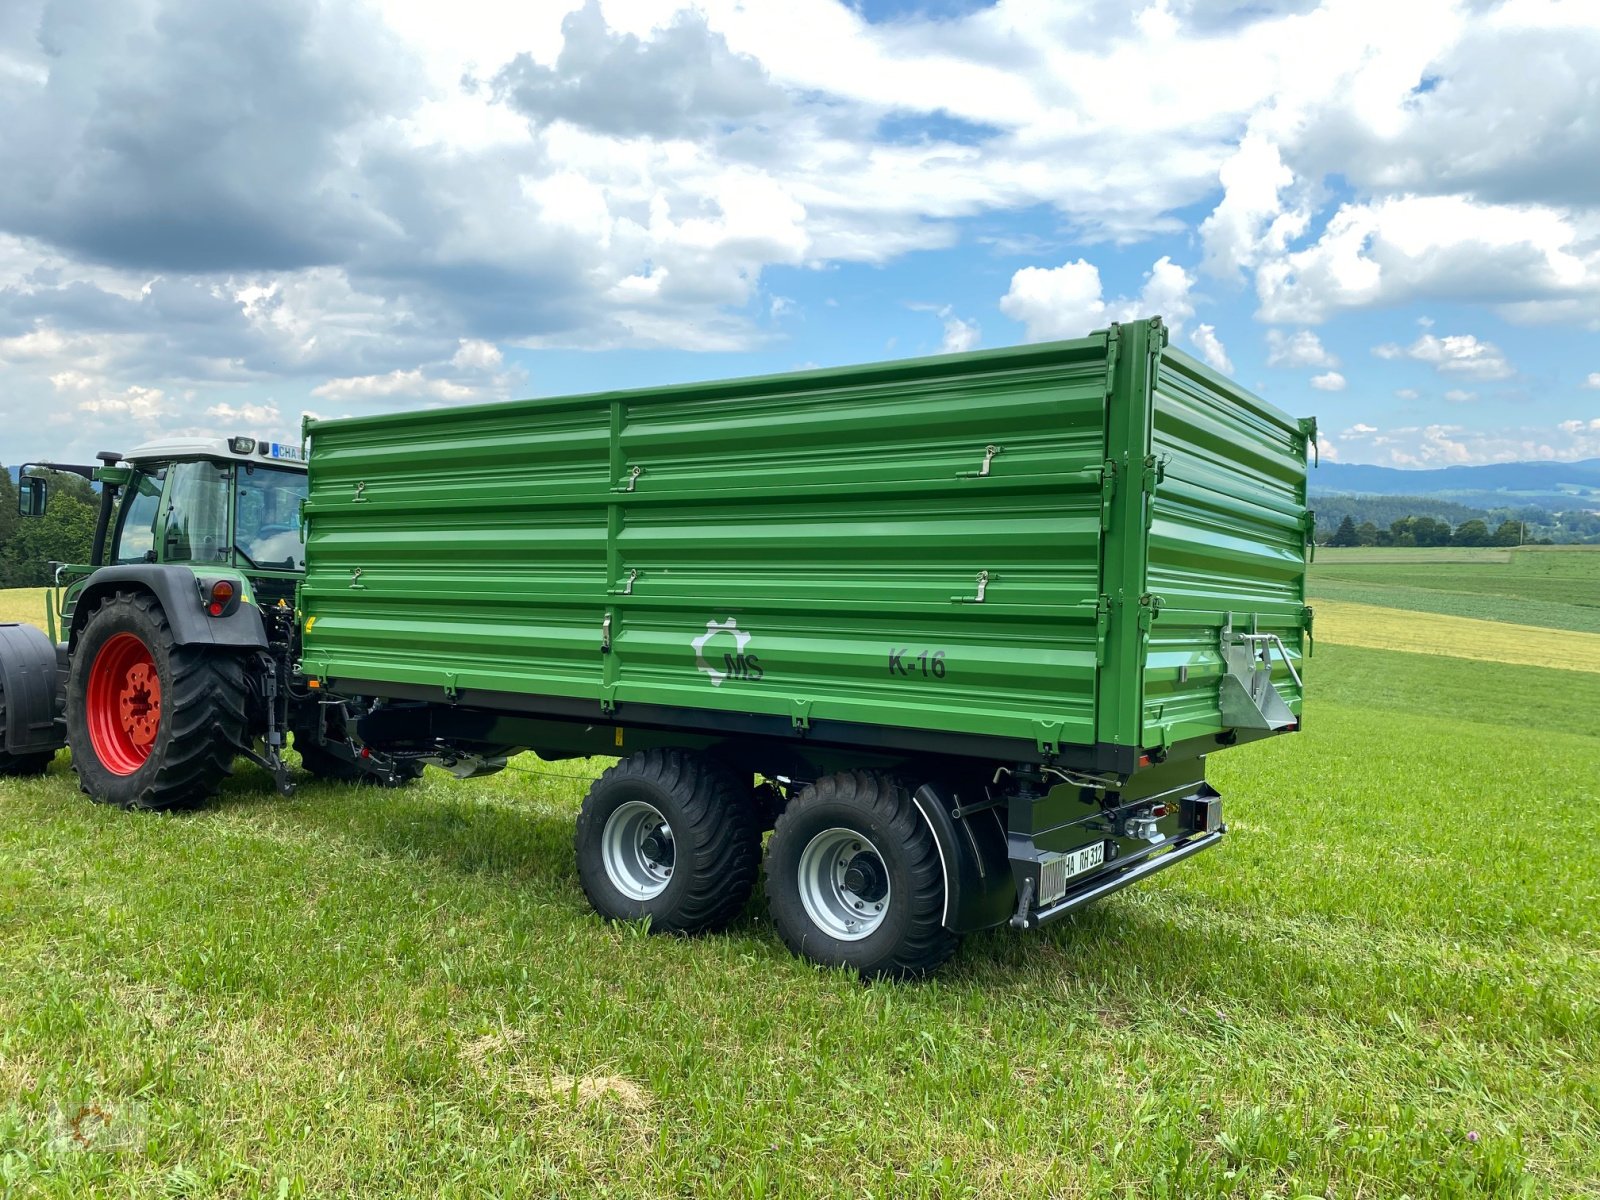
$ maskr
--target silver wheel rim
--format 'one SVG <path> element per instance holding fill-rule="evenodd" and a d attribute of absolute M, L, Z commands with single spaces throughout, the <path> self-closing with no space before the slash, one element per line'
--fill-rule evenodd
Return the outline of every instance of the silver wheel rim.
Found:
<path fill-rule="evenodd" d="M 636 901 L 647 901 L 659 896 L 670 883 L 675 855 L 670 827 L 658 809 L 644 801 L 629 801 L 617 807 L 607 819 L 602 834 L 602 861 L 608 879 L 622 894 Z"/>
<path fill-rule="evenodd" d="M 815 925 L 829 936 L 842 941 L 861 941 L 877 930 L 888 914 L 891 898 L 887 867 L 877 847 L 859 832 L 836 826 L 816 834 L 802 852 L 799 864 L 799 895 L 805 911 Z"/>

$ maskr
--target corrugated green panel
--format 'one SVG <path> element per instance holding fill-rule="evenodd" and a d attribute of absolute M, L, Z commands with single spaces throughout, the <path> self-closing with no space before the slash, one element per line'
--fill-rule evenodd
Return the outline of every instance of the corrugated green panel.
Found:
<path fill-rule="evenodd" d="M 1093 743 L 1106 371 L 1104 337 L 1043 347 L 654 391 L 314 423 L 312 438 L 305 643 L 308 668 L 326 677 L 487 689 L 1081 743 Z M 612 653 L 601 654 L 602 625 L 609 614 Z M 989 445 L 999 450 L 980 476 Z"/>
<path fill-rule="evenodd" d="M 1297 422 L 1180 352 L 1168 349 L 1162 353 L 1156 381 L 1153 450 L 1163 468 L 1152 505 L 1146 587 L 1162 604 L 1150 631 L 1144 690 L 1145 743 L 1158 744 L 1163 726 L 1170 741 L 1221 731 L 1217 688 L 1223 671 L 1218 634 L 1229 613 L 1236 628 L 1280 633 L 1297 667 L 1303 648 L 1304 583 L 1306 568 L 1306 436 Z M 1298 715 L 1300 695 L 1286 667 L 1278 666 L 1273 680 Z"/>

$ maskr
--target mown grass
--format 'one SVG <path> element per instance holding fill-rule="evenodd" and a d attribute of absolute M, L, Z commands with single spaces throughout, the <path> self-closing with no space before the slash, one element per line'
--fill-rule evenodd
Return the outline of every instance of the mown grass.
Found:
<path fill-rule="evenodd" d="M 1440 656 L 1551 667 L 1590 672 L 1600 671 L 1600 634 L 1556 630 L 1501 621 L 1486 621 L 1338 601 L 1315 601 L 1314 637 L 1323 642 Z"/>
<path fill-rule="evenodd" d="M 1600 547 L 1528 547 L 1511 549 L 1319 549 L 1309 582 L 1312 599 L 1364 603 L 1408 610 L 1600 634 Z"/>
<path fill-rule="evenodd" d="M 1215 756 L 1210 774 L 1226 796 L 1231 835 L 1220 849 L 1042 932 L 969 937 L 950 969 L 928 984 L 870 986 L 793 960 L 771 934 L 758 898 L 728 934 L 681 942 L 602 925 L 586 910 L 571 862 L 571 814 L 596 763 L 560 763 L 459 784 L 435 771 L 404 793 L 313 785 L 282 801 L 259 772 L 242 770 L 216 808 L 186 817 L 136 817 L 91 806 L 76 793 L 64 755 L 46 779 L 0 787 L 0 1191 L 20 1195 L 277 1195 L 1480 1196 L 1592 1194 L 1600 1173 L 1600 840 L 1587 835 L 1600 794 L 1600 724 L 1556 726 L 1554 711 L 1597 711 L 1600 675 L 1323 645 L 1315 658 L 1304 734 Z"/>

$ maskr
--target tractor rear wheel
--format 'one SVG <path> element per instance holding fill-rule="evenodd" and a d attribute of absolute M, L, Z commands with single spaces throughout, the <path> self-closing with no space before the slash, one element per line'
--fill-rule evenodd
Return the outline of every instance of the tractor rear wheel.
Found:
<path fill-rule="evenodd" d="M 235 652 L 176 644 L 164 613 L 154 596 L 142 593 L 117 593 L 90 615 L 79 637 L 68 680 L 66 713 L 69 745 L 82 790 L 95 800 L 131 809 L 171 809 L 195 807 L 214 794 L 246 739 L 246 684 L 244 663 Z"/>

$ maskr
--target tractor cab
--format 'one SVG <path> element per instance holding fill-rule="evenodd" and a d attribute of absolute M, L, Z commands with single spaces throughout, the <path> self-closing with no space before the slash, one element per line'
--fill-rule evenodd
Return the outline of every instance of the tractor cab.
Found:
<path fill-rule="evenodd" d="M 183 438 L 148 444 L 122 456 L 123 465 L 100 470 L 102 484 L 119 487 L 121 498 L 109 523 L 103 558 L 94 565 L 121 566 L 146 563 L 183 564 L 199 571 L 233 570 L 248 578 L 258 603 L 293 602 L 293 587 L 305 568 L 300 509 L 306 495 L 307 477 L 298 447 L 244 437 L 228 438 Z"/>

